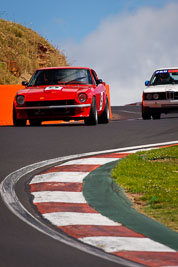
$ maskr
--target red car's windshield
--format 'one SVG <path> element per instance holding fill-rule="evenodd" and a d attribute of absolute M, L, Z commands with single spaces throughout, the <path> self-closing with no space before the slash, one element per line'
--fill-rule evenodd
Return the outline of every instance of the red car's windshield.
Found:
<path fill-rule="evenodd" d="M 29 83 L 28 82 L 28 86 L 32 86 L 49 85 L 54 85 L 63 84 L 76 83 L 89 84 L 93 84 L 92 78 L 89 70 L 87 69 L 75 69 L 71 68 L 67 69 L 68 68 L 61 69 L 63 68 L 57 69 L 51 69 L 37 70 L 33 75 Z"/>

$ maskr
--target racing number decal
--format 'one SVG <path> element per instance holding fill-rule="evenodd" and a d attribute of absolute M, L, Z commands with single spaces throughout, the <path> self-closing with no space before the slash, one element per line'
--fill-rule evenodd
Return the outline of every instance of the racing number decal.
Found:
<path fill-rule="evenodd" d="M 101 92 L 100 103 L 100 110 L 102 110 L 103 102 L 103 100 L 104 92 Z"/>

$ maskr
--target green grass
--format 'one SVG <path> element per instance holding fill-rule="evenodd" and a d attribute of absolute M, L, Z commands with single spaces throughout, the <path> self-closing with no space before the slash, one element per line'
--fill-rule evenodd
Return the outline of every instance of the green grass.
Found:
<path fill-rule="evenodd" d="M 149 216 L 164 224 L 170 228 L 174 230 L 178 231 L 178 145 L 173 147 L 163 148 L 149 151 L 145 152 L 138 152 L 127 157 L 121 160 L 112 172 L 112 176 L 116 183 L 123 188 L 128 196 L 132 199 L 135 208 Z"/>

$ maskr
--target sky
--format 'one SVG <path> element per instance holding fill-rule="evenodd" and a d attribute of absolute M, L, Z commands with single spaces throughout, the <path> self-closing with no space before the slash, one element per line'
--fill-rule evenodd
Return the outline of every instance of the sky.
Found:
<path fill-rule="evenodd" d="M 99 77 L 103 79 L 110 86 L 111 106 L 118 106 L 140 102 L 144 88 L 145 80 L 149 80 L 154 70 L 163 67 L 178 67 L 178 32 L 177 28 L 178 22 L 178 0 L 92 0 L 88 1 L 80 0 L 53 0 L 49 1 L 43 0 L 33 0 L 29 1 L 19 0 L 1 0 L 0 9 L 0 18 L 19 23 L 37 32 L 45 38 L 65 55 L 69 64 L 73 66 L 90 67 L 96 71 Z"/>

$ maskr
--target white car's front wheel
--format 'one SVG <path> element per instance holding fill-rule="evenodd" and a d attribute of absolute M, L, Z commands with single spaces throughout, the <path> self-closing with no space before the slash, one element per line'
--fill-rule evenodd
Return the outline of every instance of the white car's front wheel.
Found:
<path fill-rule="evenodd" d="M 160 113 L 154 113 L 156 114 L 152 114 L 152 118 L 155 119 L 153 120 L 160 119 L 161 115 Z"/>
<path fill-rule="evenodd" d="M 142 116 L 143 120 L 150 120 L 151 118 L 151 113 L 145 110 L 145 109 L 142 104 Z"/>

